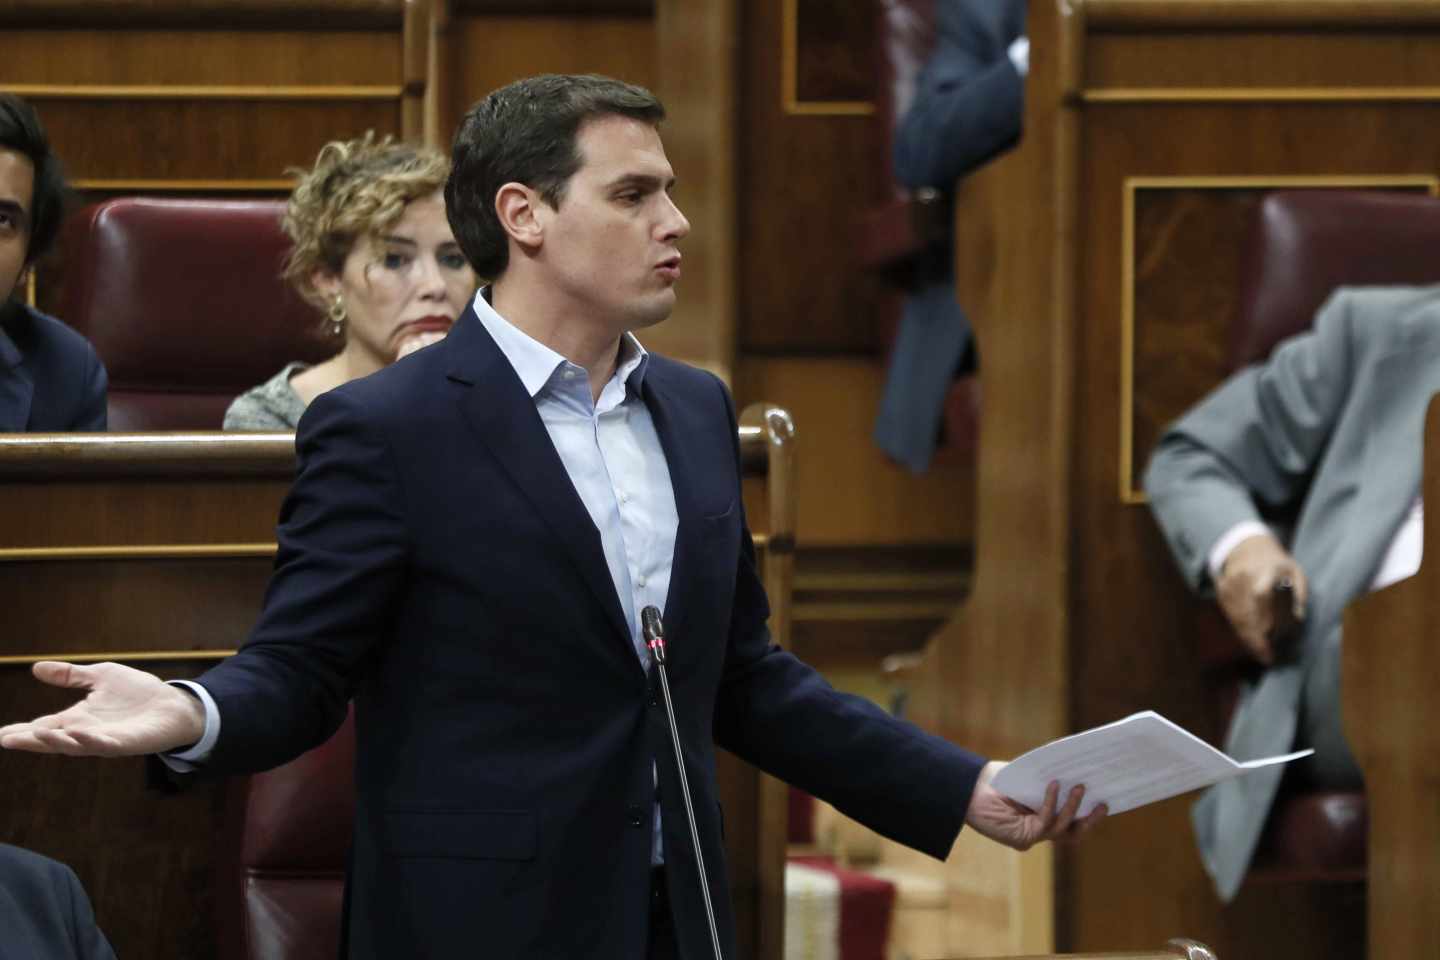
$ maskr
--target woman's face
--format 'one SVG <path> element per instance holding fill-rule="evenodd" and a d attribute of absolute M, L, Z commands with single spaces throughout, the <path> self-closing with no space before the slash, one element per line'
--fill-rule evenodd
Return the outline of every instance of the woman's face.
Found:
<path fill-rule="evenodd" d="M 460 251 L 447 220 L 442 193 L 438 192 L 408 204 L 399 220 L 381 238 L 361 238 L 347 256 L 340 275 L 322 274 L 316 284 L 329 300 L 339 293 L 346 311 L 345 333 L 347 353 L 357 351 L 381 367 L 413 350 L 442 338 L 474 293 L 477 279 Z"/>

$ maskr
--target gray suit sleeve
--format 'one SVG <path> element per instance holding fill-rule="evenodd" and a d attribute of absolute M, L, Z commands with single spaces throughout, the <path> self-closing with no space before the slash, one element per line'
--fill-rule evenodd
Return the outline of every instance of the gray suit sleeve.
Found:
<path fill-rule="evenodd" d="M 1279 506 L 1303 493 L 1328 441 L 1349 389 L 1355 359 L 1352 333 L 1355 293 L 1341 289 L 1318 312 L 1313 330 L 1280 344 L 1268 362 L 1238 372 L 1167 429 L 1152 456 L 1143 479 L 1151 507 L 1172 553 L 1193 589 L 1207 586 L 1207 553 L 1225 531 L 1243 520 L 1259 520 L 1259 505 Z"/>

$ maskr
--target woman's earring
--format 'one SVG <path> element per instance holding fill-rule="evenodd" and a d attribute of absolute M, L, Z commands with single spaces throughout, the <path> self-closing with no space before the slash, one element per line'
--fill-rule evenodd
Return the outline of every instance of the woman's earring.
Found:
<path fill-rule="evenodd" d="M 341 296 L 336 294 L 328 310 L 328 317 L 331 327 L 331 332 L 333 336 L 338 338 L 343 334 L 346 317 L 346 310 Z"/>

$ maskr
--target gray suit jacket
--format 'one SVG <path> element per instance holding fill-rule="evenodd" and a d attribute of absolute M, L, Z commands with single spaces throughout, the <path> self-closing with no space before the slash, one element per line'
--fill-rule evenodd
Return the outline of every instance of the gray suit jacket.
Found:
<path fill-rule="evenodd" d="M 1208 551 L 1224 532 L 1243 519 L 1261 519 L 1257 504 L 1278 505 L 1303 500 L 1289 548 L 1309 579 L 1310 593 L 1299 662 L 1270 669 L 1241 697 L 1227 739 L 1227 751 L 1240 760 L 1286 752 L 1295 743 L 1301 698 L 1338 704 L 1339 627 L 1344 606 L 1366 590 L 1420 487 L 1425 413 L 1430 399 L 1440 388 L 1440 287 L 1341 289 L 1319 310 L 1313 330 L 1280 344 L 1268 362 L 1237 373 L 1166 431 L 1148 466 L 1144 486 L 1168 544 L 1193 589 L 1208 589 Z M 1202 856 L 1222 897 L 1229 900 L 1239 889 L 1284 769 L 1271 767 L 1213 787 L 1195 805 L 1194 820 Z"/>

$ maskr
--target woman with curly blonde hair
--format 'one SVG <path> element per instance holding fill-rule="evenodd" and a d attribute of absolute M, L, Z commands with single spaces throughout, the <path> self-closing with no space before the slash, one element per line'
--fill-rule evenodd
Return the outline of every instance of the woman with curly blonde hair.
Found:
<path fill-rule="evenodd" d="M 225 413 L 226 430 L 293 430 L 312 398 L 345 382 L 374 372 L 409 353 L 442 338 L 474 293 L 477 279 L 458 247 L 446 217 L 443 190 L 450 166 L 444 156 L 429 148 L 367 135 L 361 138 L 325 144 L 312 169 L 291 171 L 299 177 L 287 205 L 283 228 L 294 243 L 283 274 L 301 295 L 325 314 L 325 331 L 339 343 L 339 353 L 313 366 L 293 361 L 269 380 L 239 396 Z"/>

